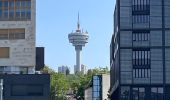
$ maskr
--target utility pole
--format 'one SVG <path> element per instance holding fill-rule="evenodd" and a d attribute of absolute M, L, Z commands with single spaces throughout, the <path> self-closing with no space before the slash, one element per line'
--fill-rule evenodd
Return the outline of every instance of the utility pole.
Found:
<path fill-rule="evenodd" d="M 0 79 L 0 100 L 3 100 L 3 79 Z"/>

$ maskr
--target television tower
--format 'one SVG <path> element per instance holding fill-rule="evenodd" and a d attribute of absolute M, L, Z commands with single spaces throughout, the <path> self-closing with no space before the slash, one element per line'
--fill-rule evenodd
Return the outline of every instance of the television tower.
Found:
<path fill-rule="evenodd" d="M 82 32 L 84 31 L 80 29 L 79 14 L 78 12 L 78 16 L 77 29 L 76 31 L 69 34 L 68 37 L 70 43 L 73 43 L 71 44 L 75 47 L 76 55 L 76 65 L 74 71 L 76 72 L 74 73 L 79 72 L 81 71 L 81 56 L 80 52 L 81 52 L 83 45 L 84 47 L 87 42 L 88 44 L 88 40 L 89 36 L 87 30 L 86 32 Z"/>

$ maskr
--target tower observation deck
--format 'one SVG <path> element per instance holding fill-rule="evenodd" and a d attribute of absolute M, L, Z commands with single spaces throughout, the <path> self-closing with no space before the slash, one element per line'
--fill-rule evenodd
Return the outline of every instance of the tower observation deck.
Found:
<path fill-rule="evenodd" d="M 76 74 L 76 72 L 79 72 L 81 71 L 81 56 L 80 52 L 81 52 L 83 45 L 84 47 L 87 42 L 88 44 L 88 40 L 89 36 L 87 31 L 85 32 L 81 31 L 80 26 L 79 17 L 79 13 L 78 15 L 77 30 L 76 31 L 69 34 L 68 37 L 70 44 L 71 42 L 74 47 L 75 47 L 76 55 L 76 65 L 74 70 Z"/>

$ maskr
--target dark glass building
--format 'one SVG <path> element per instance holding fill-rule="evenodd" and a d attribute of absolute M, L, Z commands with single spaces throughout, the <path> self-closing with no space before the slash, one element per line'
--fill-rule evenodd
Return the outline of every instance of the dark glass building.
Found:
<path fill-rule="evenodd" d="M 111 86 L 110 90 L 111 100 L 169 100 L 170 96 L 170 0 L 116 0 L 116 4 L 114 14 L 114 31 L 111 42 L 110 49 L 111 82 Z"/>

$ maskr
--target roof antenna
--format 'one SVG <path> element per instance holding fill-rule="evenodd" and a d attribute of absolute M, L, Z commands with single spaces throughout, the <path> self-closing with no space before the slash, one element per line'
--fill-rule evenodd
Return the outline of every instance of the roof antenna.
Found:
<path fill-rule="evenodd" d="M 80 27 L 79 15 L 79 11 L 78 13 L 78 17 L 77 28 L 76 32 L 81 32 Z"/>

